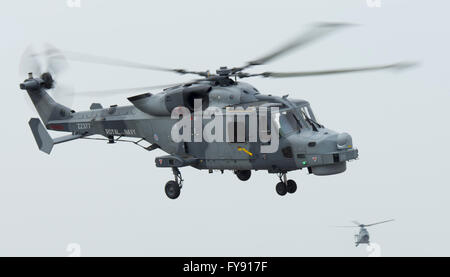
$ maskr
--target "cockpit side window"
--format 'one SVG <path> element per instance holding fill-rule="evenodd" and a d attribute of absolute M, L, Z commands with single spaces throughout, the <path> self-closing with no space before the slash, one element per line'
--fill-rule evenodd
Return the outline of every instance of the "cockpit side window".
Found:
<path fill-rule="evenodd" d="M 281 137 L 282 136 L 286 136 L 292 133 L 295 133 L 300 131 L 301 126 L 294 117 L 293 113 L 290 111 L 286 111 L 279 113 L 277 117 L 277 121 L 276 121 L 279 127 Z"/>
<path fill-rule="evenodd" d="M 301 126 L 299 124 L 295 118 L 294 119 L 294 114 L 291 112 L 287 112 L 285 116 L 285 118 L 287 122 L 291 128 L 293 132 L 297 132 L 299 131 Z"/>

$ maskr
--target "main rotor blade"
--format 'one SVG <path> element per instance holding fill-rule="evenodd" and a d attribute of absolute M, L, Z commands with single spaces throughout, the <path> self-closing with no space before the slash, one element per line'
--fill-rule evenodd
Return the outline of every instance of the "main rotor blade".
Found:
<path fill-rule="evenodd" d="M 75 101 L 74 87 L 72 84 L 66 83 L 60 84 L 59 82 L 55 81 L 56 84 L 55 84 L 54 88 L 49 91 L 50 95 L 54 98 L 56 102 L 60 103 L 68 107 L 72 107 L 73 105 L 74 99 Z"/>
<path fill-rule="evenodd" d="M 370 224 L 364 225 L 367 226 L 371 226 L 383 223 L 390 222 L 390 221 L 394 221 L 394 219 L 390 219 L 390 220 L 383 221 Z"/>
<path fill-rule="evenodd" d="M 236 76 L 243 78 L 257 76 L 269 77 L 274 78 L 279 78 L 302 77 L 315 76 L 330 75 L 347 73 L 360 72 L 373 71 L 391 69 L 402 70 L 411 67 L 417 64 L 410 62 L 399 62 L 394 64 L 374 66 L 362 67 L 351 68 L 341 69 L 337 69 L 318 71 L 312 71 L 290 72 L 266 72 L 255 74 L 251 74 L 241 73 Z"/>
<path fill-rule="evenodd" d="M 83 96 L 108 96 L 113 95 L 128 94 L 151 90 L 156 89 L 160 89 L 182 85 L 185 83 L 176 83 L 174 84 L 159 85 L 153 86 L 139 87 L 131 88 L 127 88 L 115 89 L 105 90 L 93 91 L 75 92 L 71 93 L 68 95 Z"/>
<path fill-rule="evenodd" d="M 307 32 L 302 34 L 283 46 L 274 51 L 267 54 L 263 56 L 258 59 L 247 62 L 247 64 L 241 67 L 235 68 L 233 69 L 232 73 L 235 73 L 252 66 L 265 64 L 270 61 L 283 55 L 293 50 L 307 45 L 312 42 L 317 40 L 322 37 L 330 33 L 339 29 L 353 25 L 348 23 L 318 23 L 311 26 Z"/>
<path fill-rule="evenodd" d="M 157 66 L 149 65 L 141 63 L 136 62 L 132 62 L 120 59 L 106 57 L 88 54 L 85 54 L 77 52 L 67 51 L 63 51 L 68 59 L 71 60 L 82 62 L 108 65 L 125 67 L 151 70 L 164 71 L 171 71 L 171 69 L 166 68 Z"/>
<path fill-rule="evenodd" d="M 69 60 L 88 63 L 99 64 L 131 68 L 150 70 L 159 71 L 172 72 L 180 74 L 194 74 L 199 75 L 205 77 L 210 76 L 209 71 L 193 71 L 182 69 L 175 69 L 158 66 L 145 64 L 143 63 L 128 61 L 120 59 L 106 57 L 76 52 L 68 51 L 64 51 L 65 58 Z M 52 55 L 55 53 L 47 52 L 46 55 Z M 58 56 L 55 57 L 58 58 Z"/>

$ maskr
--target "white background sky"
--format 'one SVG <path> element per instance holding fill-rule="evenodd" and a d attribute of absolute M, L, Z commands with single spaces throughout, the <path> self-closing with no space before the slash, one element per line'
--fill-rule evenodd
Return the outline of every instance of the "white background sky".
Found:
<path fill-rule="evenodd" d="M 110 255 L 149 256 L 368 256 L 365 246 L 355 248 L 353 241 L 354 230 L 330 228 L 357 220 L 367 223 L 394 217 L 396 221 L 370 229 L 372 241 L 380 244 L 382 256 L 449 255 L 449 147 L 448 110 L 450 85 L 448 63 L 449 36 L 448 1 L 421 1 L 381 0 L 381 8 L 369 8 L 365 0 L 327 1 L 118 1 L 81 0 L 81 8 L 68 8 L 65 1 L 5 1 L 0 9 L 1 51 L 1 117 L 0 256 L 65 256 L 67 243 L 78 243 L 84 256 Z M 110 144 L 94 141 L 76 141 L 56 146 L 50 156 L 38 151 L 27 123 L 37 113 L 30 108 L 18 86 L 25 77 L 17 74 L 21 54 L 30 43 L 50 42 L 59 48 L 170 67 L 182 67 L 196 70 L 215 69 L 222 65 L 237 66 L 270 50 L 304 30 L 308 24 L 320 21 L 358 22 L 361 26 L 340 31 L 302 50 L 251 71 L 309 70 L 388 63 L 405 60 L 421 61 L 421 66 L 399 74 L 384 72 L 278 80 L 256 78 L 249 81 L 262 92 L 309 100 L 320 122 L 333 130 L 350 132 L 361 159 L 348 164 L 347 172 L 336 176 L 320 177 L 298 171 L 288 175 L 300 185 L 297 194 L 280 197 L 275 192 L 276 176 L 261 172 L 254 173 L 250 181 L 241 183 L 231 172 L 210 174 L 190 168 L 181 169 L 185 182 L 181 197 L 173 202 L 164 195 L 164 184 L 173 177 L 169 169 L 154 168 L 154 157 L 164 154 L 159 150 L 147 152 L 130 144 Z M 78 91 L 164 84 L 187 80 L 186 76 L 73 62 L 64 79 L 74 82 Z M 78 97 L 73 105 L 76 110 L 88 109 L 91 102 L 101 102 L 104 106 L 112 104 L 129 104 L 125 95 L 99 99 Z"/>

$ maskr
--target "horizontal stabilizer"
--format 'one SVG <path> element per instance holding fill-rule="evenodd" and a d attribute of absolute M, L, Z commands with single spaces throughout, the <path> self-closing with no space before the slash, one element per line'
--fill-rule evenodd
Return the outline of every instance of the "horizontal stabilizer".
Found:
<path fill-rule="evenodd" d="M 47 130 L 42 123 L 39 118 L 30 118 L 29 125 L 32 131 L 34 137 L 38 146 L 39 150 L 48 154 L 50 154 L 54 144 L 57 144 L 69 141 L 83 137 L 83 135 L 68 135 L 52 139 L 49 134 Z"/>

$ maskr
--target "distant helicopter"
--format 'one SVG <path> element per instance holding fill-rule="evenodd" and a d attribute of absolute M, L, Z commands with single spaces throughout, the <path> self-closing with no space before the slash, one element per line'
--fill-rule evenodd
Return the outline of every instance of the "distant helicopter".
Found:
<path fill-rule="evenodd" d="M 360 244 L 366 244 L 370 245 L 370 238 L 369 233 L 366 228 L 367 227 L 375 225 L 392 221 L 394 221 L 394 219 L 390 219 L 390 220 L 383 221 L 370 224 L 362 224 L 357 221 L 351 221 L 357 226 L 338 226 L 336 227 L 348 228 L 352 228 L 359 227 L 360 229 L 358 234 L 355 234 L 355 244 L 356 248 Z"/>
<path fill-rule="evenodd" d="M 40 117 L 30 119 L 29 124 L 39 149 L 48 154 L 56 144 L 81 139 L 101 139 L 109 143 L 122 142 L 131 142 L 149 151 L 160 149 L 168 154 L 155 158 L 156 167 L 172 169 L 174 179 L 167 182 L 165 186 L 166 195 L 172 200 L 179 197 L 183 182 L 179 168 L 188 166 L 209 172 L 231 170 L 241 181 L 248 181 L 252 170 L 262 170 L 278 175 L 279 181 L 274 189 L 281 196 L 297 191 L 296 181 L 287 178 L 287 173 L 296 170 L 307 169 L 310 174 L 322 176 L 343 173 L 346 169 L 346 162 L 358 159 L 358 151 L 348 133 L 334 131 L 325 127 L 316 118 L 309 103 L 303 100 L 260 93 L 254 86 L 237 80 L 252 77 L 281 78 L 316 76 L 391 69 L 399 70 L 411 67 L 411 63 L 398 63 L 383 65 L 315 71 L 275 72 L 252 73 L 244 71 L 252 67 L 265 64 L 293 50 L 307 45 L 330 33 L 350 25 L 343 23 L 320 23 L 312 26 L 308 31 L 282 47 L 263 56 L 237 67 L 220 67 L 215 74 L 208 71 L 194 71 L 182 69 L 174 69 L 72 52 L 64 52 L 51 48 L 43 53 L 24 53 L 20 69 L 28 73 L 28 78 L 20 84 L 20 89 L 25 90 L 32 101 Z M 92 103 L 89 110 L 77 111 L 54 100 L 51 94 L 58 90 L 54 77 L 60 70 L 59 66 L 66 58 L 75 61 L 195 75 L 202 77 L 188 82 L 168 85 L 109 91 L 108 94 L 141 90 L 145 93 L 127 97 L 132 105 L 103 107 L 100 103 Z M 177 141 L 173 136 L 173 126 L 179 121 L 171 116 L 179 110 L 187 110 L 196 114 L 195 101 L 202 103 L 202 108 L 196 110 L 200 112 L 208 108 L 217 109 L 235 118 L 230 122 L 221 120 L 214 132 L 216 136 L 222 128 L 223 134 L 218 135 L 219 140 L 207 141 L 202 139 L 202 131 L 214 120 L 196 120 L 196 117 L 186 117 L 189 124 L 193 121 L 194 129 L 186 128 L 187 140 Z M 251 123 L 247 124 L 250 119 L 244 115 L 244 120 L 238 121 L 242 114 L 239 110 L 257 110 L 263 120 L 258 120 L 256 125 L 261 129 L 270 129 L 270 140 L 263 141 L 260 136 L 252 136 Z M 52 138 L 46 130 L 66 132 L 65 136 Z M 278 142 L 275 151 L 262 151 L 274 142 Z M 36 59 L 43 55 L 46 60 L 46 68 Z M 166 88 L 155 94 L 147 92 L 156 88 Z M 260 112 L 263 108 L 279 111 L 272 113 Z M 151 144 L 147 148 L 140 144 L 145 142 Z M 201 131 L 195 130 L 196 122 Z M 199 134 L 201 140 L 195 140 Z M 343 108 L 336 104 L 338 110 Z"/>

